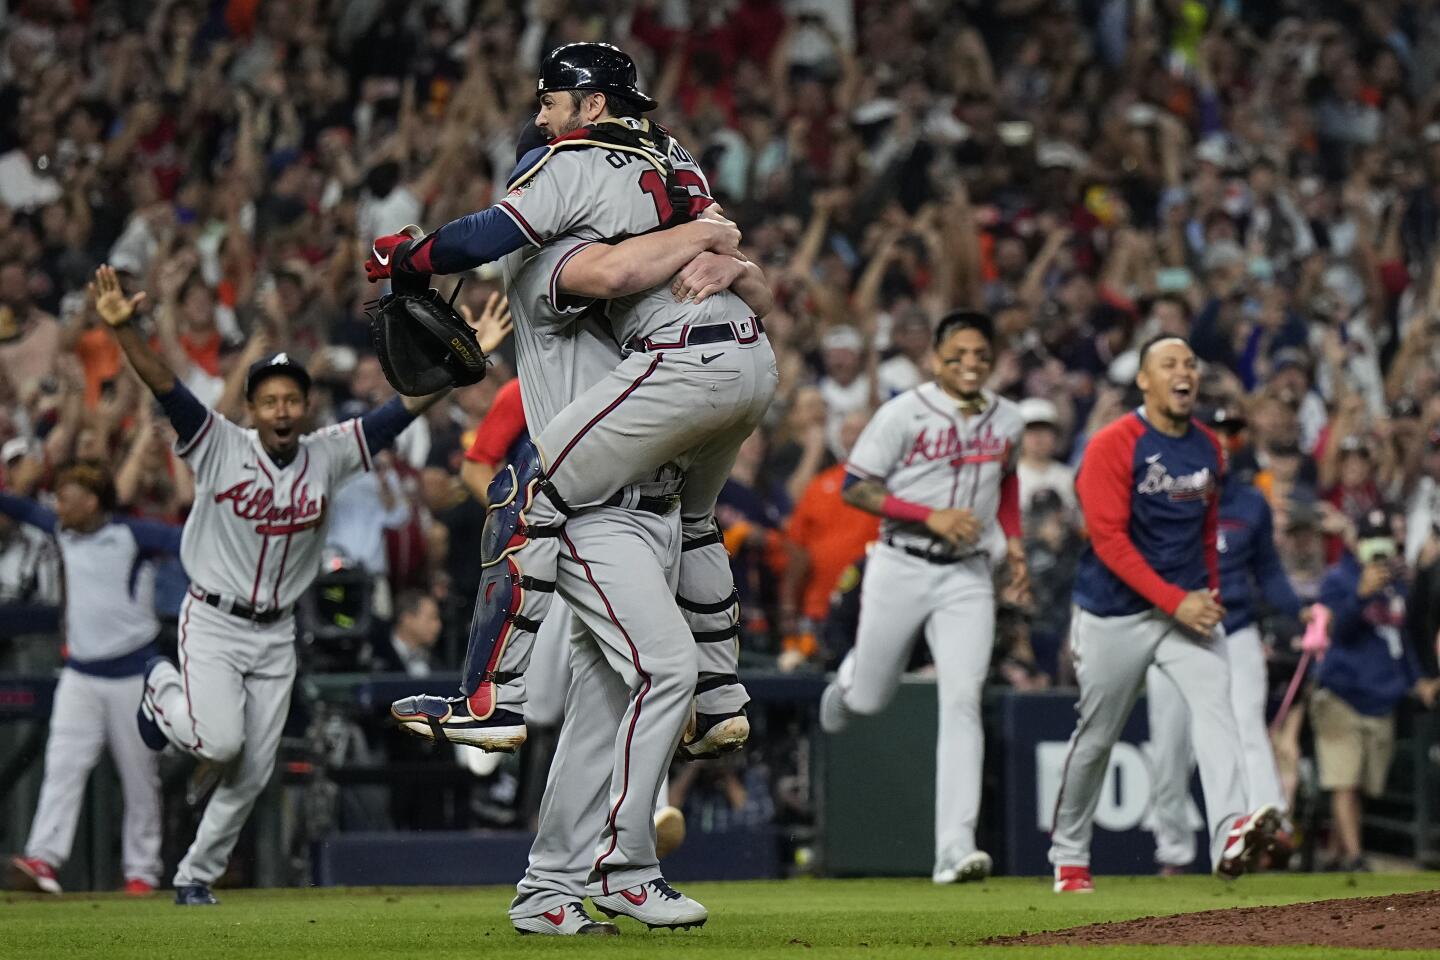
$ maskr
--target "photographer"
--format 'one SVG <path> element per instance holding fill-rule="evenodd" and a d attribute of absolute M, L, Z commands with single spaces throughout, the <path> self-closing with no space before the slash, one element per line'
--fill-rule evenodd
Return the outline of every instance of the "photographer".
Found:
<path fill-rule="evenodd" d="M 1330 791 L 1334 823 L 1332 868 L 1353 871 L 1368 870 L 1361 851 L 1361 790 L 1373 799 L 1383 793 L 1394 748 L 1395 709 L 1408 693 L 1412 693 L 1429 709 L 1440 690 L 1440 680 L 1421 678 L 1416 652 L 1403 636 L 1407 593 L 1406 572 L 1389 511 L 1379 507 L 1364 514 L 1353 537 L 1346 535 L 1347 551 L 1325 576 L 1319 600 L 1332 614 L 1330 649 L 1320 666 L 1312 708 L 1321 787 Z"/>

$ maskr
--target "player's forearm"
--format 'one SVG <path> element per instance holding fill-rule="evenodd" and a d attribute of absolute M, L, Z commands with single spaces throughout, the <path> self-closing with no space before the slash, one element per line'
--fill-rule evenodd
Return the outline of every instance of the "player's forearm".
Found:
<path fill-rule="evenodd" d="M 0 493 L 0 513 L 22 523 L 50 532 L 56 530 L 56 518 L 54 513 L 28 498 Z"/>
<path fill-rule="evenodd" d="M 745 303 L 756 317 L 762 319 L 770 313 L 774 306 L 774 296 L 765 278 L 764 271 L 758 264 L 746 261 L 743 274 L 731 285 L 731 291 Z"/>
<path fill-rule="evenodd" d="M 164 360 L 150 346 L 131 323 L 112 328 L 117 343 L 144 384 L 158 397 L 173 390 L 177 382 L 175 373 Z"/>
<path fill-rule="evenodd" d="M 1102 563 L 1118 578 L 1142 597 L 1166 614 L 1173 614 L 1186 595 L 1184 589 L 1165 580 L 1149 564 L 1141 553 L 1123 533 L 1116 536 L 1104 535 L 1091 527 L 1092 546 Z"/>
<path fill-rule="evenodd" d="M 596 299 L 612 299 L 638 293 L 667 282 L 693 259 L 709 248 L 710 233 L 706 225 L 697 221 L 631 238 L 617 244 L 592 243 L 565 261 L 557 285 L 562 293 Z"/>
<path fill-rule="evenodd" d="M 453 388 L 448 387 L 434 393 L 420 397 L 411 397 L 405 396 L 399 397 L 404 408 L 411 414 L 412 419 L 422 414 L 437 403 L 449 396 Z"/>
<path fill-rule="evenodd" d="M 877 516 L 884 516 L 885 503 L 889 493 L 881 481 L 855 478 L 852 476 L 848 478 L 841 495 L 844 503 Z"/>

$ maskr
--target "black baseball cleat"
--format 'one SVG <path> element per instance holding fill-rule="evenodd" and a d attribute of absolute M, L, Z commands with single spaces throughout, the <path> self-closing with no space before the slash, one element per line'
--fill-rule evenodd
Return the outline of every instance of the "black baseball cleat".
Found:
<path fill-rule="evenodd" d="M 687 728 L 677 751 L 677 759 L 685 761 L 711 759 L 742 749 L 749 737 L 750 727 L 744 709 L 733 713 L 721 714 L 696 713 L 692 723 Z"/>
<path fill-rule="evenodd" d="M 404 732 L 435 742 L 448 742 L 476 747 L 484 751 L 514 753 L 525 741 L 527 732 L 523 715 L 497 708 L 486 718 L 478 719 L 472 715 L 468 698 L 463 696 L 450 698 L 422 695 L 402 699 L 392 703 L 391 715 Z"/>
<path fill-rule="evenodd" d="M 214 896 L 207 884 L 199 883 L 176 887 L 175 904 L 182 906 L 193 906 L 218 905 L 219 901 Z"/>

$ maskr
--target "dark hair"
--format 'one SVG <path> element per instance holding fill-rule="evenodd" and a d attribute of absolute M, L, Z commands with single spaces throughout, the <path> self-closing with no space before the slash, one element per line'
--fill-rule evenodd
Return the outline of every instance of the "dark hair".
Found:
<path fill-rule="evenodd" d="M 568 93 L 576 109 L 579 109 L 585 96 L 597 93 L 602 94 L 606 99 L 607 109 L 611 117 L 641 118 L 645 111 L 637 102 L 621 94 L 603 90 L 581 89 L 563 91 Z"/>
<path fill-rule="evenodd" d="M 995 336 L 993 321 L 989 314 L 977 311 L 963 309 L 952 311 L 940 319 L 935 331 L 933 345 L 937 349 L 953 334 L 961 330 L 972 329 L 980 333 L 988 345 L 993 345 Z"/>
<path fill-rule="evenodd" d="M 57 476 L 56 489 L 67 484 L 76 484 L 96 496 L 101 511 L 110 512 L 116 508 L 117 496 L 113 479 L 107 464 L 93 460 L 84 460 L 75 462 L 63 468 Z"/>
<path fill-rule="evenodd" d="M 410 588 L 400 592 L 395 602 L 395 622 L 397 623 L 405 617 L 415 614 L 426 600 L 434 600 L 430 593 L 418 589 Z"/>
<path fill-rule="evenodd" d="M 1171 334 L 1162 334 L 1153 335 L 1143 343 L 1140 349 L 1138 362 L 1139 368 L 1143 369 L 1149 352 L 1154 347 L 1160 343 L 1171 340 L 1177 340 L 1189 346 L 1188 341 L 1181 337 Z"/>

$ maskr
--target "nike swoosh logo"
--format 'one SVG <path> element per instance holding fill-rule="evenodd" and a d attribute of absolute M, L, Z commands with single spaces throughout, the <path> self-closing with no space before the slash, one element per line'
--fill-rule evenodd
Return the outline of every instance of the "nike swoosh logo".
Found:
<path fill-rule="evenodd" d="M 717 353 L 709 356 L 703 355 L 701 357 L 701 364 L 707 364 L 720 357 L 723 356 L 723 353 Z"/>
<path fill-rule="evenodd" d="M 1149 456 L 1144 459 L 1147 464 L 1153 464 L 1158 462 L 1161 458 L 1162 454 L 1157 454 Z"/>
<path fill-rule="evenodd" d="M 543 913 L 542 916 L 554 925 L 559 926 L 563 923 L 565 916 L 564 907 L 555 910 Z"/>
<path fill-rule="evenodd" d="M 634 894 L 628 889 L 621 891 L 621 895 L 632 904 L 638 906 L 644 904 L 648 898 L 648 890 L 642 886 L 638 895 Z"/>
<path fill-rule="evenodd" d="M 374 258 L 380 266 L 388 266 L 390 259 L 389 255 L 382 256 L 377 248 L 372 247 Z"/>

